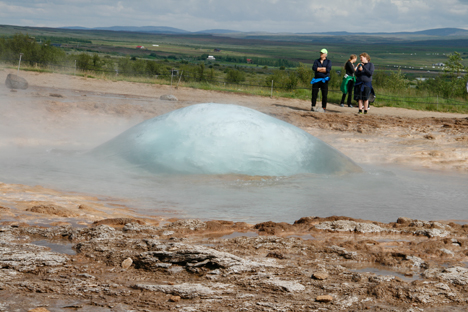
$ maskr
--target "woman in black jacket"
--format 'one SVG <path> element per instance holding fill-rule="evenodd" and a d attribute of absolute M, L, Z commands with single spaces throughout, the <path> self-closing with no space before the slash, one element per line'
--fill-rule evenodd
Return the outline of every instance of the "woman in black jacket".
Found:
<path fill-rule="evenodd" d="M 353 92 L 353 88 L 355 83 L 355 79 L 354 77 L 355 73 L 355 69 L 354 64 L 357 60 L 357 56 L 353 54 L 351 54 L 349 59 L 346 63 L 344 67 L 346 73 L 343 79 L 346 86 L 347 93 L 343 93 L 343 95 L 340 104 L 341 107 L 344 107 L 344 103 L 346 98 L 346 95 L 348 95 L 347 105 L 352 108 L 353 106 L 351 104 Z"/>
<path fill-rule="evenodd" d="M 360 54 L 360 58 L 361 62 L 357 65 L 355 74 L 356 76 L 356 83 L 354 91 L 355 95 L 354 98 L 359 104 L 359 114 L 362 114 L 364 108 L 364 114 L 367 114 L 368 109 L 369 105 L 369 98 L 371 93 L 372 87 L 372 77 L 374 70 L 374 65 L 370 61 L 370 56 L 365 52 Z"/>

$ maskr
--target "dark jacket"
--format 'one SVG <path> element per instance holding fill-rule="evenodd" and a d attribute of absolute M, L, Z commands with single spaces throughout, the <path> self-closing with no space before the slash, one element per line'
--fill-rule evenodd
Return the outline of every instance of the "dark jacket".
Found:
<path fill-rule="evenodd" d="M 312 68 L 315 72 L 315 78 L 323 78 L 330 77 L 330 73 L 332 66 L 331 61 L 327 59 L 324 60 L 322 65 L 320 58 L 316 60 L 315 60 Z M 326 73 L 322 73 L 317 71 L 317 67 L 318 69 L 320 67 L 326 67 Z"/>
<path fill-rule="evenodd" d="M 345 70 L 347 75 L 350 76 L 354 76 L 355 72 L 355 70 L 353 65 L 349 60 L 345 65 Z"/>
<path fill-rule="evenodd" d="M 363 66 L 363 70 L 361 72 L 358 67 L 355 72 L 356 80 L 356 84 L 359 84 L 360 82 L 365 83 L 371 83 L 372 81 L 372 77 L 374 70 L 374 66 L 373 64 L 369 62 L 370 63 L 358 65 L 361 66 Z"/>

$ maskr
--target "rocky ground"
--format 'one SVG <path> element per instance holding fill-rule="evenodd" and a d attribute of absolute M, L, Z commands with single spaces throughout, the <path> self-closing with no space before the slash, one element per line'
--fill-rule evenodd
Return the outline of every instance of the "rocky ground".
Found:
<path fill-rule="evenodd" d="M 0 183 L 0 311 L 330 311 L 467 311 L 468 304 L 468 221 L 440 222 L 412 220 L 403 217 L 390 224 L 340 217 L 304 217 L 293 224 L 267 222 L 254 225 L 227 221 L 173 220 L 155 216 L 138 215 L 126 209 L 125 202 L 112 204 L 96 196 L 54 190 L 40 186 Z M 92 148 L 142 120 L 197 103 L 212 102 L 245 105 L 291 123 L 329 143 L 360 163 L 374 163 L 407 166 L 412 169 L 427 169 L 464 173 L 468 172 L 468 115 L 436 113 L 373 107 L 367 116 L 357 115 L 355 110 L 330 104 L 327 113 L 310 112 L 310 102 L 293 99 L 270 98 L 154 85 L 91 79 L 54 74 L 20 73 L 30 83 L 27 90 L 12 91 L 0 85 L 0 151 L 22 152 L 24 148 Z M 174 94 L 179 101 L 163 101 L 160 96 Z M 9 70 L 0 70 L 0 81 L 4 80 Z"/>
<path fill-rule="evenodd" d="M 224 221 L 179 220 L 158 226 L 148 225 L 142 220 L 121 218 L 100 220 L 89 227 L 58 226 L 52 227 L 33 227 L 16 222 L 3 222 L 0 228 L 0 311 L 287 311 L 465 311 L 468 304 L 468 225 L 422 221 L 400 218 L 396 222 L 387 224 L 341 217 L 325 218 L 305 217 L 292 224 L 267 222 L 254 225 Z"/>

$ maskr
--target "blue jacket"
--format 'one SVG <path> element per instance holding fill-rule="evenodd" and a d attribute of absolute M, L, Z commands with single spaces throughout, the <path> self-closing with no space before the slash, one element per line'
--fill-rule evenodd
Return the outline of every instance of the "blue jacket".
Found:
<path fill-rule="evenodd" d="M 315 78 L 323 78 L 330 77 L 330 72 L 332 68 L 332 65 L 330 60 L 326 59 L 322 62 L 324 63 L 322 64 L 320 59 L 316 59 L 318 60 L 315 60 L 312 68 L 315 72 Z M 319 67 L 325 67 L 326 69 L 326 73 L 322 73 L 317 71 L 318 66 Z"/>

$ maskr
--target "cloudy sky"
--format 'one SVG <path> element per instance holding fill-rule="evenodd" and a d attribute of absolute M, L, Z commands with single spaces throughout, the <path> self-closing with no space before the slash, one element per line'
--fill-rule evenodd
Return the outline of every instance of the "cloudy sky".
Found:
<path fill-rule="evenodd" d="M 451 27 L 468 29 L 468 0 L 342 0 L 169 0 L 124 0 L 120 1 L 104 0 L 0 0 L 0 24 L 7 25 L 50 27 L 75 26 L 92 27 L 121 26 L 167 26 L 192 31 L 211 29 L 228 29 L 244 31 L 293 32 L 323 32 L 330 31 L 375 32 L 413 31 L 437 28 Z"/>

